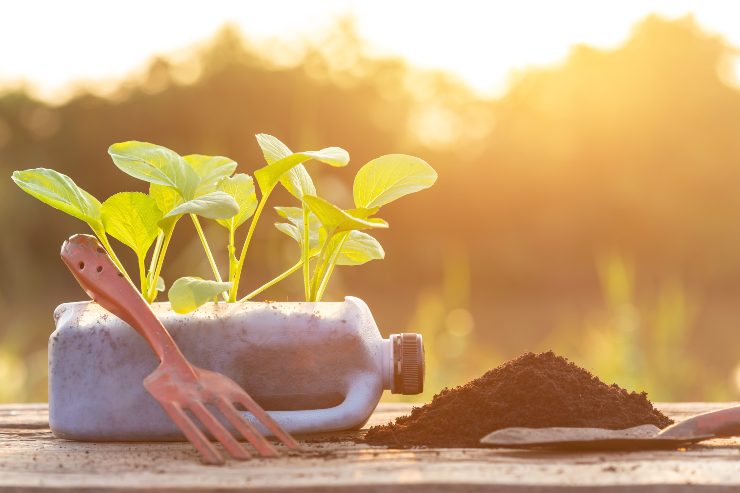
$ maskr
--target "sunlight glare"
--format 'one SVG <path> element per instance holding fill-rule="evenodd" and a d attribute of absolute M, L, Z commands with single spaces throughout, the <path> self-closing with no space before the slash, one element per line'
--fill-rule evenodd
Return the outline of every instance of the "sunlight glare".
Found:
<path fill-rule="evenodd" d="M 213 0 L 206 5 L 185 0 L 176 4 L 146 0 L 130 0 L 125 7 L 111 11 L 110 5 L 77 0 L 62 2 L 29 0 L 15 3 L 4 14 L 4 26 L 0 33 L 0 45 L 5 47 L 0 82 L 2 86 L 26 84 L 42 97 L 59 99 L 69 95 L 70 84 L 84 79 L 86 88 L 112 86 L 114 81 L 144 66 L 149 57 L 156 54 L 172 55 L 207 39 L 227 22 L 238 26 L 250 42 L 263 47 L 268 39 L 280 42 L 271 51 L 280 66 L 300 59 L 301 50 L 296 47 L 301 39 L 315 41 L 341 17 L 352 16 L 359 32 L 373 54 L 401 56 L 419 67 L 451 71 L 482 95 L 493 96 L 503 93 L 513 73 L 534 65 L 549 65 L 563 61 L 573 45 L 585 43 L 601 48 L 614 47 L 625 39 L 636 22 L 653 12 L 669 17 L 693 14 L 702 27 L 721 34 L 732 44 L 740 47 L 740 31 L 734 28 L 740 4 L 655 0 L 631 3 L 609 3 L 568 0 L 556 3 L 527 0 L 506 3 L 463 0 L 448 3 L 341 0 L 326 0 L 319 2 L 279 1 L 248 4 L 231 0 Z M 197 71 L 185 72 L 182 79 L 190 80 Z M 733 63 L 737 75 L 740 65 Z"/>

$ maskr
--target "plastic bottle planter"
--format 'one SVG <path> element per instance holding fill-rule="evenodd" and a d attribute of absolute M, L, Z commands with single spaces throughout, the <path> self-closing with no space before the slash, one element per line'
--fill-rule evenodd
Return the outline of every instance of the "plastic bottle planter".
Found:
<path fill-rule="evenodd" d="M 423 390 L 424 356 L 421 336 L 417 334 L 395 334 L 383 340 L 367 305 L 359 298 L 347 297 L 344 302 L 234 303 L 211 303 L 187 315 L 173 313 L 167 303 L 155 303 L 153 309 L 172 335 L 187 358 L 195 365 L 223 373 L 237 382 L 275 418 L 285 430 L 294 434 L 358 428 L 365 423 L 376 406 L 384 389 L 403 394 L 417 394 Z M 50 426 L 56 436 L 76 440 L 117 441 L 183 439 L 178 430 L 142 385 L 142 380 L 157 366 L 157 359 L 141 337 L 127 324 L 91 301 L 61 304 L 55 311 L 56 328 L 49 340 L 49 376 Z"/>

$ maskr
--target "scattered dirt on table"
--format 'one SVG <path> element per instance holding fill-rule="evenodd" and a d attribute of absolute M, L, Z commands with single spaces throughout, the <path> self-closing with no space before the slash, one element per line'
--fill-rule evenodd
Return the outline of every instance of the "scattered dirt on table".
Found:
<path fill-rule="evenodd" d="M 478 447 L 480 438 L 493 431 L 509 427 L 590 427 L 621 429 L 646 424 L 652 424 L 662 428 L 674 422 L 654 408 L 646 393 L 629 392 L 615 384 L 607 385 L 589 372 L 550 351 L 538 354 L 527 353 L 487 372 L 481 377 L 453 389 L 445 389 L 434 397 L 431 403 L 413 409 L 410 415 L 397 418 L 394 423 L 369 428 L 364 440 L 370 444 L 402 447 L 415 446 L 444 447 Z"/>

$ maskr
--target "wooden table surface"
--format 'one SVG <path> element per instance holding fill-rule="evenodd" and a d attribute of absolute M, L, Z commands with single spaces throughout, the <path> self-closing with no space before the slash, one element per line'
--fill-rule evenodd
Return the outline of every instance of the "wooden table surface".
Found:
<path fill-rule="evenodd" d="M 301 436 L 305 451 L 291 452 L 275 459 L 254 459 L 243 462 L 231 461 L 223 467 L 201 465 L 192 447 L 186 443 L 84 443 L 57 439 L 49 432 L 47 404 L 0 405 L 0 491 L 140 491 L 151 490 L 171 492 L 192 491 L 354 491 L 413 491 L 426 492 L 449 491 L 661 491 L 740 491 L 740 439 L 711 440 L 682 451 L 592 453 L 570 452 L 515 451 L 498 449 L 414 449 L 396 450 L 353 443 L 362 432 L 348 432 L 327 436 Z M 675 403 L 658 406 L 674 419 L 684 419 L 698 413 L 738 404 Z M 378 407 L 368 425 L 385 422 L 409 411 L 410 406 L 386 404 Z"/>

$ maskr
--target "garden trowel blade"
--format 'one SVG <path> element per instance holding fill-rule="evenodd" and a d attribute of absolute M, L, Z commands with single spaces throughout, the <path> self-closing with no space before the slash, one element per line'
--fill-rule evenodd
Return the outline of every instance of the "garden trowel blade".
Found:
<path fill-rule="evenodd" d="M 562 449 L 599 449 L 603 450 L 616 449 L 672 449 L 698 440 L 698 437 L 666 437 L 658 436 L 660 429 L 653 425 L 642 425 L 636 427 L 619 430 L 612 430 L 600 428 L 581 428 L 563 427 L 541 428 L 507 428 L 495 431 L 481 439 L 481 444 L 493 447 L 526 449 L 531 448 Z"/>

